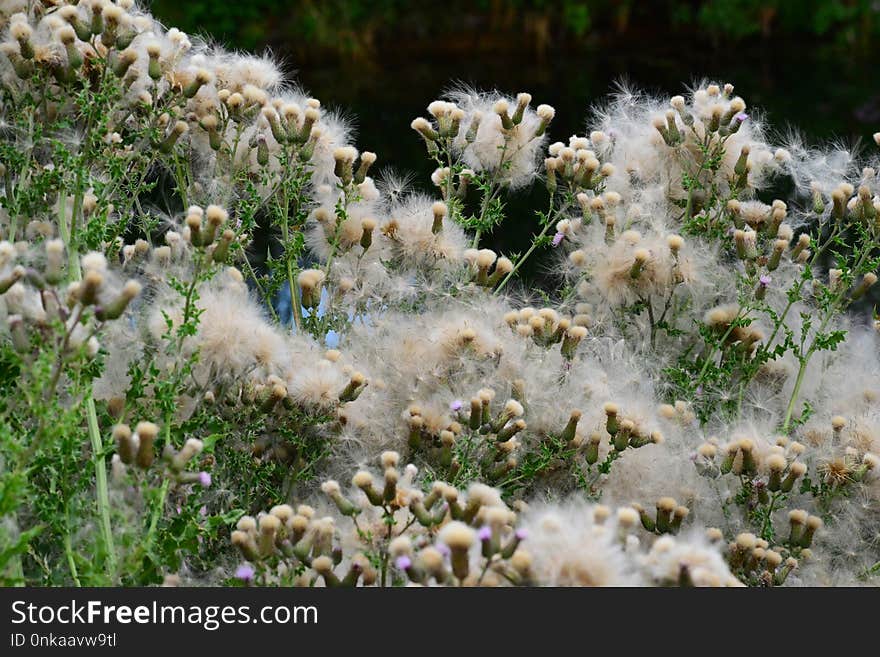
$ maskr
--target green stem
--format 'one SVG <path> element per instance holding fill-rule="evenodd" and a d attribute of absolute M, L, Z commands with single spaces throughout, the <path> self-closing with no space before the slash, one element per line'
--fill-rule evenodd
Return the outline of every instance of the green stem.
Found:
<path fill-rule="evenodd" d="M 68 564 L 73 581 L 77 587 L 81 587 L 73 552 L 68 521 L 65 529 L 64 546 Z"/>
<path fill-rule="evenodd" d="M 107 569 L 111 582 L 116 578 L 116 557 L 110 515 L 109 493 L 104 455 L 104 446 L 98 423 L 95 402 L 90 388 L 84 401 L 93 462 L 96 476 L 96 496 L 101 532 L 107 556 Z M 82 174 L 78 172 L 73 207 L 69 227 L 64 210 L 64 203 L 62 203 L 59 221 L 60 232 L 67 249 L 69 266 L 68 278 L 72 281 L 81 281 L 82 274 L 76 240 L 73 235 L 77 214 L 81 211 L 83 196 L 83 187 Z"/>
<path fill-rule="evenodd" d="M 547 215 L 546 225 L 535 239 L 530 247 L 522 257 L 518 259 L 512 270 L 508 274 L 498 285 L 495 289 L 494 293 L 499 293 L 502 289 L 517 272 L 525 261 L 529 258 L 539 245 L 549 229 L 554 225 L 553 217 L 555 197 L 551 194 L 549 207 Z M 567 203 L 563 205 L 556 214 L 558 215 L 563 213 L 567 207 Z"/>
<path fill-rule="evenodd" d="M 160 490 L 159 499 L 151 511 L 150 523 L 147 535 L 144 542 L 144 554 L 149 555 L 153 545 L 158 524 L 159 517 L 162 515 L 167 497 L 169 486 L 169 479 L 164 477 Z"/>
<path fill-rule="evenodd" d="M 782 428 L 783 435 L 788 433 L 794 408 L 797 401 L 804 378 L 809 359 L 809 351 L 808 355 L 800 360 L 800 365 L 792 395 L 789 401 L 786 411 Z"/>

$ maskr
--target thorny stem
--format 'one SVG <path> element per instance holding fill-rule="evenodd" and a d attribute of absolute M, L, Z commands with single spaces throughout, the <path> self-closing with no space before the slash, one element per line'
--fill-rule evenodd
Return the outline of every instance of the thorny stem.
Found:
<path fill-rule="evenodd" d="M 533 241 L 531 246 L 522 257 L 518 259 L 512 270 L 507 275 L 498 285 L 494 292 L 497 294 L 509 281 L 514 276 L 525 261 L 526 261 L 539 245 L 549 229 L 554 225 L 553 218 L 555 197 L 551 194 L 546 224 L 540 233 Z M 562 214 L 568 206 L 564 204 L 557 212 L 556 210 L 556 215 Z"/>
<path fill-rule="evenodd" d="M 110 579 L 114 581 L 116 574 L 116 557 L 110 515 L 109 493 L 104 455 L 104 446 L 98 423 L 94 398 L 90 389 L 84 400 L 92 455 L 96 476 L 96 497 L 102 536 L 107 556 L 107 568 Z M 81 170 L 77 175 L 73 209 L 69 227 L 62 207 L 62 213 L 59 217 L 60 232 L 68 252 L 69 269 L 68 277 L 72 282 L 81 280 L 82 274 L 76 242 L 72 232 L 78 214 L 81 210 L 84 191 Z"/>
<path fill-rule="evenodd" d="M 81 585 L 78 575 L 78 573 L 74 558 L 70 533 L 69 518 L 68 518 L 65 523 L 64 547 L 67 560 L 71 575 L 76 587 L 80 587 Z"/>

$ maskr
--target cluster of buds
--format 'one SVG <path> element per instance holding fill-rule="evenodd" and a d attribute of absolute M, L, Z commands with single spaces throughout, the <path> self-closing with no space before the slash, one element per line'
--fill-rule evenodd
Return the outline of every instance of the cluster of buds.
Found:
<path fill-rule="evenodd" d="M 683 426 L 691 425 L 696 420 L 696 416 L 691 406 L 688 402 L 681 400 L 677 400 L 672 404 L 661 404 L 658 408 L 659 415 L 668 421 L 675 422 Z"/>
<path fill-rule="evenodd" d="M 377 158 L 375 153 L 367 151 L 361 154 L 358 161 L 358 151 L 352 146 L 337 147 L 333 153 L 335 164 L 335 168 L 334 172 L 343 187 L 348 187 L 353 184 L 358 185 L 364 182 L 370 167 L 374 164 Z M 355 168 L 356 162 L 359 165 Z"/>
<path fill-rule="evenodd" d="M 409 483 L 414 473 L 414 467 L 408 465 L 404 474 L 399 471 L 400 460 L 398 452 L 384 452 L 379 460 L 384 471 L 380 481 L 368 470 L 357 471 L 352 480 L 352 485 L 364 495 L 361 504 L 344 494 L 337 481 L 325 481 L 321 489 L 332 501 L 342 515 L 350 517 L 361 527 L 373 515 L 381 515 L 383 527 L 392 527 L 386 553 L 398 572 L 414 584 L 427 585 L 432 581 L 439 585 L 470 584 L 488 584 L 500 580 L 498 572 L 508 581 L 516 581 L 516 574 L 508 564 L 525 536 L 524 532 L 513 530 L 517 516 L 501 503 L 496 491 L 482 484 L 472 484 L 464 496 L 447 482 L 435 481 L 426 494 Z M 478 545 L 489 578 L 482 582 L 471 569 L 473 550 Z M 331 572 L 320 572 L 329 586 L 341 580 Z M 431 538 L 438 528 L 437 545 L 431 544 Z M 409 511 L 409 519 L 395 514 L 401 511 Z M 385 584 L 384 573 L 380 581 Z"/>
<path fill-rule="evenodd" d="M 560 317 L 559 313 L 551 308 L 536 309 L 531 307 L 527 307 L 516 311 L 511 311 L 505 314 L 504 319 L 514 332 L 521 337 L 532 340 L 537 344 L 543 347 L 549 347 L 561 343 L 561 352 L 564 358 L 569 361 L 573 359 L 579 344 L 587 336 L 587 328 L 590 323 L 590 316 L 583 314 L 578 314 L 574 318 Z"/>
<path fill-rule="evenodd" d="M 101 253 L 90 253 L 81 258 L 81 267 L 84 273 L 82 280 L 72 282 L 62 291 L 61 286 L 69 274 L 63 242 L 55 239 L 44 242 L 45 260 L 41 269 L 19 265 L 10 266 L 20 251 L 9 242 L 0 242 L 0 253 L 6 263 L 4 275 L 0 276 L 0 295 L 4 296 L 8 314 L 7 321 L 14 348 L 21 353 L 30 353 L 32 346 L 31 339 L 38 335 L 45 339 L 59 323 L 64 329 L 59 345 L 67 354 L 85 345 L 89 356 L 93 357 L 99 350 L 95 324 L 119 319 L 142 289 L 139 282 L 131 279 L 116 291 L 107 281 L 107 261 Z"/>
<path fill-rule="evenodd" d="M 442 197 L 446 202 L 455 199 L 462 202 L 466 197 L 472 181 L 478 176 L 472 169 L 456 167 L 452 169 L 448 167 L 439 167 L 431 174 L 431 181 L 439 190 Z"/>
<path fill-rule="evenodd" d="M 573 194 L 582 193 L 589 200 L 588 190 L 597 196 L 592 197 L 597 199 L 606 179 L 614 174 L 614 166 L 610 163 L 602 164 L 593 149 L 608 140 L 606 134 L 596 131 L 588 137 L 572 136 L 567 146 L 562 142 L 555 142 L 548 147 L 548 157 L 544 160 L 547 190 L 552 194 L 557 190 L 560 181 L 565 185 L 567 190 Z"/>
<path fill-rule="evenodd" d="M 340 579 L 333 570 L 343 561 L 342 549 L 334 545 L 335 523 L 331 517 L 317 517 L 313 508 L 303 504 L 295 508 L 283 503 L 272 508 L 269 512 L 240 518 L 231 536 L 231 543 L 238 548 L 245 559 L 259 569 L 261 579 L 266 583 L 289 582 L 299 586 L 312 586 L 320 576 L 327 586 L 355 586 L 360 582 L 366 585 L 373 585 L 378 577 L 367 556 L 359 553 L 350 558 L 347 573 Z M 255 581 L 256 572 L 250 567 L 238 569 L 237 577 L 247 583 Z"/>
<path fill-rule="evenodd" d="M 872 194 L 870 188 L 866 185 L 860 185 L 857 191 L 850 183 L 840 183 L 831 194 L 832 205 L 831 216 L 837 222 L 843 222 L 848 219 L 861 224 L 875 231 L 880 227 L 880 197 Z"/>
<path fill-rule="evenodd" d="M 334 213 L 324 207 L 319 207 L 312 213 L 312 217 L 322 229 L 324 237 L 333 248 L 335 252 L 345 253 L 359 245 L 363 255 L 373 244 L 375 231 L 379 223 L 374 217 L 369 216 L 358 219 L 346 215 L 343 208 L 339 206 Z M 397 236 L 397 225 L 393 220 L 381 228 L 384 235 L 393 241 Z"/>
<path fill-rule="evenodd" d="M 530 558 L 518 547 L 526 535 L 525 530 L 513 530 L 510 526 L 512 513 L 500 507 L 490 507 L 482 514 L 485 524 L 478 529 L 462 521 L 450 521 L 440 530 L 436 545 L 427 544 L 419 549 L 408 537 L 400 537 L 391 543 L 391 553 L 394 558 L 396 567 L 405 574 L 410 582 L 419 585 L 459 586 L 500 585 L 504 580 L 518 584 L 525 584 L 529 582 L 527 566 L 531 563 Z M 472 569 L 472 552 L 478 546 L 486 571 Z"/>
<path fill-rule="evenodd" d="M 745 356 L 753 353 L 764 338 L 763 332 L 751 325 L 748 318 L 739 317 L 739 308 L 734 305 L 724 305 L 709 309 L 704 318 L 705 324 L 714 331 L 719 338 L 723 338 L 725 347 L 734 347 Z"/>
<path fill-rule="evenodd" d="M 230 246 L 236 238 L 234 231 L 230 229 L 221 230 L 228 220 L 228 212 L 218 205 L 209 205 L 204 209 L 194 205 L 187 210 L 181 237 L 194 247 L 206 249 L 215 263 L 224 263 L 228 260 Z"/>
<path fill-rule="evenodd" d="M 453 102 L 436 100 L 430 103 L 427 109 L 433 120 L 420 117 L 413 120 L 411 126 L 424 140 L 429 153 L 436 154 L 440 148 L 449 149 L 455 140 L 463 140 L 466 145 L 474 142 L 484 118 L 480 111 L 474 111 L 469 115 Z M 533 99 L 529 93 L 519 93 L 516 98 L 516 105 L 511 113 L 509 101 L 502 99 L 495 101 L 491 111 L 499 117 L 501 132 L 510 133 L 516 130 L 522 123 L 527 109 Z M 540 105 L 535 109 L 539 120 L 530 139 L 541 138 L 555 115 L 555 110 L 547 105 Z M 463 123 L 467 124 L 466 130 L 462 130 Z"/>
<path fill-rule="evenodd" d="M 760 453 L 754 440 L 746 438 L 733 441 L 720 448 L 715 441 L 708 441 L 699 446 L 694 457 L 695 466 L 701 475 L 710 478 L 716 478 L 731 472 L 750 481 L 760 504 L 769 504 L 771 493 L 789 493 L 794 489 L 795 483 L 807 472 L 807 466 L 797 459 L 805 450 L 804 446 L 781 435 L 772 447 L 764 453 Z"/>
<path fill-rule="evenodd" d="M 119 424 L 113 427 L 112 435 L 116 449 L 116 454 L 124 465 L 135 465 L 139 468 L 145 470 L 151 467 L 155 458 L 155 441 L 159 432 L 158 426 L 151 422 L 141 422 L 136 425 L 134 434 L 127 424 Z"/>
<path fill-rule="evenodd" d="M 727 545 L 726 556 L 731 571 L 742 581 L 752 586 L 772 587 L 784 584 L 790 573 L 799 566 L 799 562 L 788 548 L 780 546 L 771 547 L 769 543 L 751 533 L 740 533 Z M 803 560 L 808 560 L 811 556 L 809 549 L 799 547 L 795 553 Z M 721 540 L 721 531 L 713 528 L 712 532 Z"/>
<path fill-rule="evenodd" d="M 780 229 L 787 216 L 787 205 L 781 200 L 775 200 L 769 206 L 759 201 L 752 201 L 742 202 L 736 199 L 731 199 L 726 206 L 727 213 L 731 220 L 735 229 L 740 230 L 748 229 L 768 239 L 775 239 L 780 237 Z M 783 234 L 790 236 L 789 229 L 784 229 Z"/>
<path fill-rule="evenodd" d="M 691 144 L 691 135 L 695 130 L 695 126 L 698 121 L 701 127 L 700 132 L 707 136 L 711 135 L 717 139 L 722 139 L 738 132 L 742 124 L 749 116 L 744 112 L 746 105 L 742 98 L 733 95 L 734 87 L 729 83 L 722 86 L 713 84 L 695 92 L 695 100 L 706 106 L 697 116 L 688 107 L 683 96 L 675 96 L 670 99 L 670 108 L 661 116 L 655 117 L 651 122 L 667 146 L 674 147 Z"/>
<path fill-rule="evenodd" d="M 429 535 L 400 535 L 389 544 L 389 551 L 396 567 L 412 584 L 450 586 L 497 585 L 503 582 L 526 583 L 521 569 L 514 565 L 520 544 L 527 537 L 523 530 L 514 529 L 516 514 L 498 502 L 495 492 L 482 484 L 472 484 L 464 501 L 460 500 L 458 491 L 444 482 L 435 482 L 425 497 L 416 496 L 411 503 L 410 509 L 423 527 L 440 526 L 436 543 L 431 544 Z M 478 548 L 482 568 L 474 569 L 474 551 Z"/>
<path fill-rule="evenodd" d="M 659 534 L 676 534 L 680 531 L 683 521 L 689 514 L 689 509 L 685 506 L 678 504 L 674 498 L 668 497 L 662 497 L 655 503 L 656 512 L 653 518 L 641 504 L 634 503 L 630 506 L 638 513 L 643 528 L 649 532 Z"/>
<path fill-rule="evenodd" d="M 603 407 L 606 417 L 605 430 L 610 439 L 611 454 L 615 459 L 628 448 L 636 449 L 651 444 L 661 444 L 664 440 L 662 435 L 659 431 L 647 432 L 642 430 L 634 421 L 621 417 L 618 405 L 612 402 L 606 402 Z M 598 441 L 596 441 L 596 449 L 595 454 L 591 448 L 587 453 L 587 461 L 592 465 L 598 458 Z M 590 441 L 592 445 L 595 440 L 592 435 Z"/>
<path fill-rule="evenodd" d="M 66 85 L 75 81 L 87 58 L 90 67 L 94 66 L 92 51 L 100 56 L 115 55 L 129 46 L 137 34 L 130 23 L 130 16 L 121 7 L 109 4 L 92 4 L 90 8 L 91 19 L 87 21 L 75 5 L 61 7 L 57 14 L 62 20 L 53 33 L 53 42 L 38 44 L 27 15 L 23 13 L 13 14 L 9 20 L 9 32 L 10 40 L 2 45 L 2 49 L 19 78 L 26 81 L 33 76 L 37 66 L 43 68 L 52 75 L 58 84 Z M 65 56 L 60 55 L 59 50 L 64 50 Z M 48 48 L 52 53 L 51 57 L 47 52 Z"/>
<path fill-rule="evenodd" d="M 498 257 L 496 253 L 490 249 L 469 249 L 464 252 L 464 258 L 470 267 L 472 282 L 479 286 L 492 289 L 513 271 L 514 267 L 513 263 L 506 257 Z"/>
<path fill-rule="evenodd" d="M 482 437 L 484 450 L 479 462 L 485 477 L 490 482 L 498 481 L 518 465 L 517 454 L 520 444 L 517 435 L 527 428 L 527 424 L 523 417 L 525 411 L 522 403 L 515 399 L 509 399 L 493 414 L 492 405 L 496 395 L 492 389 L 484 388 L 471 398 L 469 407 L 459 401 L 453 402 L 451 409 L 455 419 L 448 429 L 440 432 L 437 458 L 441 465 L 447 467 L 451 477 L 462 467 L 455 455 L 455 448 L 461 434 L 476 434 Z M 410 446 L 418 445 L 421 440 L 422 425 L 418 415 L 410 415 Z"/>
<path fill-rule="evenodd" d="M 113 427 L 112 435 L 116 450 L 114 457 L 114 469 L 118 475 L 125 471 L 125 466 L 133 465 L 142 470 L 147 470 L 153 465 L 155 454 L 155 443 L 159 430 L 156 424 L 149 422 L 141 422 L 136 425 L 134 433 L 127 424 L 118 424 Z M 203 452 L 204 446 L 201 440 L 191 438 L 178 450 L 168 443 L 164 445 L 162 452 L 162 461 L 165 467 L 164 476 L 177 484 L 197 484 L 207 488 L 211 483 L 211 475 L 205 471 L 189 471 L 185 469 Z"/>

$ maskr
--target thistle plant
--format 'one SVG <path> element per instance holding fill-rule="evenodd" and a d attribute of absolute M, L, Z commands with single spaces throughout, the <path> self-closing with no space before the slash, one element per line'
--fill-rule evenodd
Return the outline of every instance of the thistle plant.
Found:
<path fill-rule="evenodd" d="M 880 437 L 876 295 L 880 193 L 877 155 L 809 145 L 797 135 L 778 143 L 731 84 L 700 83 L 685 95 L 657 98 L 624 88 L 591 106 L 585 133 L 554 142 L 554 108 L 532 104 L 532 96 L 454 87 L 412 123 L 414 147 L 423 148 L 435 172 L 420 185 L 378 170 L 382 154 L 357 149 L 346 121 L 287 80 L 270 57 L 232 54 L 160 24 L 129 0 L 31 3 L 0 10 L 0 388 L 0 575 L 7 584 L 139 585 L 174 584 L 453 586 L 488 585 L 804 585 L 871 582 L 880 573 L 878 460 Z M 510 198 L 532 184 L 548 194 L 533 212 L 509 217 Z M 534 235 L 524 253 L 504 253 L 493 237 L 515 229 Z M 523 265 L 539 261 L 545 276 L 525 280 Z"/>

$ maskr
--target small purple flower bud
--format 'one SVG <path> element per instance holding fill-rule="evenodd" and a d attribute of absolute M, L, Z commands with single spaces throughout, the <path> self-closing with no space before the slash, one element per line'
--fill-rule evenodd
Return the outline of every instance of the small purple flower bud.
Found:
<path fill-rule="evenodd" d="M 234 576 L 235 578 L 244 582 L 249 582 L 253 581 L 255 575 L 255 571 L 251 566 L 247 564 L 243 564 L 237 568 Z"/>
<path fill-rule="evenodd" d="M 492 529 L 488 526 L 483 526 L 478 532 L 478 537 L 480 541 L 485 541 L 490 539 L 492 535 Z"/>
<path fill-rule="evenodd" d="M 527 529 L 523 528 L 519 528 L 515 531 L 515 535 L 518 540 L 524 540 L 528 537 L 528 533 Z"/>
<path fill-rule="evenodd" d="M 449 556 L 450 552 L 451 553 L 450 549 L 446 545 L 442 543 L 438 543 L 435 547 L 444 557 Z"/>
<path fill-rule="evenodd" d="M 765 274 L 762 274 L 759 279 L 759 284 L 760 286 L 765 288 L 769 286 L 772 280 L 770 276 Z"/>
<path fill-rule="evenodd" d="M 557 247 L 564 239 L 565 237 L 564 233 L 558 232 L 553 236 L 552 243 L 553 247 Z"/>
<path fill-rule="evenodd" d="M 744 112 L 739 112 L 734 118 L 741 123 L 748 119 L 749 115 Z"/>
<path fill-rule="evenodd" d="M 395 563 L 398 569 L 402 570 L 406 570 L 411 567 L 412 563 L 411 559 L 407 555 L 402 555 L 397 558 Z"/>
<path fill-rule="evenodd" d="M 463 406 L 463 402 L 460 400 L 456 399 L 450 403 L 450 407 L 451 411 L 456 412 L 460 410 Z"/>
<path fill-rule="evenodd" d="M 206 488 L 211 486 L 212 480 L 211 475 L 207 472 L 203 471 L 199 473 L 199 482 L 201 486 Z"/>
<path fill-rule="evenodd" d="M 203 505 L 199 510 L 199 514 L 202 516 L 206 516 L 207 514 L 207 510 L 206 506 Z"/>

